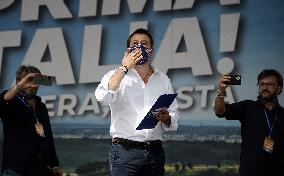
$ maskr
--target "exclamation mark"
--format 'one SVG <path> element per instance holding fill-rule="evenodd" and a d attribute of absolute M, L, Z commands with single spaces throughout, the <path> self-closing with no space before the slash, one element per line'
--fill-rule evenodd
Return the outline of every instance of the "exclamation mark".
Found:
<path fill-rule="evenodd" d="M 240 13 L 233 13 L 229 14 L 225 14 L 221 15 L 220 20 L 220 42 L 219 51 L 222 52 L 234 52 L 236 44 L 238 29 L 240 17 Z M 234 63 L 233 59 L 228 57 L 224 57 L 219 60 L 217 64 L 217 70 L 221 73 L 223 74 L 232 72 L 234 68 Z M 238 0 L 220 0 L 221 5 L 229 5 L 238 4 L 241 2 Z"/>

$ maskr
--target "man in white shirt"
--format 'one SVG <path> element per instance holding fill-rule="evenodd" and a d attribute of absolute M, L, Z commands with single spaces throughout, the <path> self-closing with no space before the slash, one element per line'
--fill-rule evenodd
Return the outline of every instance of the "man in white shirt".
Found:
<path fill-rule="evenodd" d="M 107 73 L 102 79 L 95 92 L 97 100 L 110 106 L 111 112 L 111 117 L 110 134 L 112 137 L 112 143 L 109 154 L 110 172 L 111 176 L 128 176 L 132 175 L 147 176 L 164 176 L 164 171 L 165 157 L 162 145 L 163 135 L 164 131 L 173 131 L 177 130 L 179 117 L 177 109 L 178 107 L 176 99 L 168 109 L 162 108 L 154 115 L 159 122 L 154 129 L 149 129 L 135 130 L 160 95 L 173 93 L 173 88 L 167 75 L 161 72 L 155 67 L 150 64 L 150 59 L 153 53 L 153 39 L 151 35 L 147 30 L 140 28 L 135 31 L 128 37 L 127 44 L 127 50 L 122 61 L 122 66 Z"/>

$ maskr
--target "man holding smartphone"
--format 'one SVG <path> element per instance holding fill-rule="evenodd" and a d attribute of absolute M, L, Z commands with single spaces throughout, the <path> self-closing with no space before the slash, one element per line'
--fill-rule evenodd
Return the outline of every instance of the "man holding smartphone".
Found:
<path fill-rule="evenodd" d="M 259 95 L 257 101 L 247 100 L 243 100 L 243 101 L 231 104 L 225 104 L 224 100 L 224 96 L 226 96 L 226 89 L 229 85 L 225 83 L 230 82 L 231 76 L 227 75 L 222 75 L 219 80 L 219 86 L 218 93 L 215 100 L 215 105 L 214 109 L 217 116 L 220 117 L 224 117 L 228 120 L 239 120 L 241 124 L 241 132 L 242 142 L 241 147 L 240 166 L 239 171 L 241 176 L 283 176 L 284 172 L 284 109 L 278 102 L 278 95 L 282 92 L 283 84 L 283 79 L 281 75 L 278 71 L 271 69 L 264 69 L 258 76 L 257 82 Z"/>
<path fill-rule="evenodd" d="M 40 71 L 36 67 L 23 65 L 18 70 L 16 74 L 16 85 L 7 90 L 3 91 L 0 95 L 0 115 L 3 125 L 4 138 L 3 147 L 3 155 L 1 176 L 49 176 L 51 175 L 58 176 L 64 175 L 59 167 L 59 163 L 55 148 L 48 112 L 45 104 L 41 102 L 40 96 L 36 96 L 39 85 L 35 84 L 33 78 L 37 75 L 41 75 Z"/>

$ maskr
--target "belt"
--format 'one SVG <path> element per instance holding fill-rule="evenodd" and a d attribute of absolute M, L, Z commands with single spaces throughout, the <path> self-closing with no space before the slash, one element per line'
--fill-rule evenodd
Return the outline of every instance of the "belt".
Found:
<path fill-rule="evenodd" d="M 124 146 L 125 147 L 139 149 L 144 150 L 148 150 L 162 147 L 162 141 L 160 140 L 149 141 L 141 142 L 130 140 L 121 138 L 117 138 L 117 137 L 112 139 L 112 144 L 120 144 Z"/>

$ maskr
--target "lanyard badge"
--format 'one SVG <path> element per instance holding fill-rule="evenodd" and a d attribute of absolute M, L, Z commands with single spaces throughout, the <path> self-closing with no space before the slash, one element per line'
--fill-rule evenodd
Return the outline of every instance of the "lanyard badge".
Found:
<path fill-rule="evenodd" d="M 45 137 L 44 129 L 42 124 L 37 122 L 36 124 L 35 122 L 35 127 L 37 134 L 41 137 Z"/>
<path fill-rule="evenodd" d="M 269 131 L 269 136 L 265 136 L 264 142 L 263 145 L 263 150 L 269 153 L 272 153 L 273 151 L 274 144 L 274 140 L 271 137 L 273 128 L 275 123 L 277 119 L 277 114 L 274 121 L 273 120 L 273 124 L 270 124 L 266 110 L 264 109 L 265 116 L 267 124 Z"/>
<path fill-rule="evenodd" d="M 273 152 L 274 140 L 271 138 L 267 136 L 266 136 L 264 140 L 263 148 L 266 152 L 271 153 Z"/>
<path fill-rule="evenodd" d="M 36 113 L 30 106 L 28 102 L 27 102 L 19 96 L 16 96 L 27 108 L 31 110 L 35 118 L 36 122 L 34 125 L 35 127 L 36 133 L 41 137 L 45 137 L 44 129 L 42 123 L 39 122 L 39 119 Z"/>

